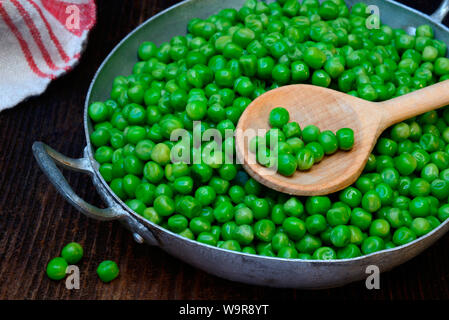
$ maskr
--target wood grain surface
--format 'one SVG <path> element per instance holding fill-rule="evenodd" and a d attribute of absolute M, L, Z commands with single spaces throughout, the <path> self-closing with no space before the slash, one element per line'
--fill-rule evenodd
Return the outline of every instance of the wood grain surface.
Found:
<path fill-rule="evenodd" d="M 78 66 L 69 74 L 53 82 L 43 96 L 30 99 L 11 110 L 0 113 L 0 299 L 341 299 L 345 300 L 358 299 L 449 299 L 449 234 L 444 237 L 421 255 L 397 268 L 381 275 L 381 290 L 366 290 L 364 282 L 354 283 L 341 288 L 317 291 L 305 291 L 259 287 L 230 282 L 207 274 L 185 264 L 156 248 L 135 244 L 130 233 L 117 222 L 99 222 L 86 218 L 67 203 L 55 190 L 37 166 L 31 152 L 32 141 L 43 141 L 68 156 L 79 157 L 85 144 L 82 119 L 83 105 L 89 82 L 101 62 L 121 38 L 146 19 L 177 2 L 173 0 L 99 0 L 98 5 L 98 23 L 92 33 L 86 50 Z M 45 274 L 45 267 L 48 261 L 59 254 L 63 246 L 71 241 L 78 241 L 84 246 L 85 256 L 79 265 L 81 274 L 81 288 L 77 290 L 67 290 L 63 281 L 57 282 L 49 280 Z M 75 173 L 66 173 L 68 180 L 81 197 L 97 205 L 102 204 L 87 176 Z M 105 259 L 115 260 L 119 265 L 122 275 L 110 284 L 101 283 L 95 273 L 97 265 Z M 438 1 L 410 1 L 402 1 L 428 14 L 438 6 Z"/>

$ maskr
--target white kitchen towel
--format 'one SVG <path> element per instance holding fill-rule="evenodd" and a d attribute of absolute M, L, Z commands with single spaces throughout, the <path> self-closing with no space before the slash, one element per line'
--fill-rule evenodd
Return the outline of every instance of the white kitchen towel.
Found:
<path fill-rule="evenodd" d="M 79 59 L 89 32 L 96 22 L 96 6 L 94 0 L 0 0 L 0 111 L 14 106 L 29 96 L 38 95 L 45 91 L 50 81 L 70 70 L 76 64 Z"/>

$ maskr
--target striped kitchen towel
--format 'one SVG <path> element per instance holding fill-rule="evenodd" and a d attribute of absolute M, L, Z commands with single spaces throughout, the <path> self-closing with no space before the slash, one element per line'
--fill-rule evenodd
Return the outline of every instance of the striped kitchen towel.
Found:
<path fill-rule="evenodd" d="M 96 20 L 96 6 L 94 0 L 0 0 L 0 111 L 14 106 L 29 96 L 38 95 L 45 91 L 50 81 L 70 70 L 79 59 L 89 32 Z"/>

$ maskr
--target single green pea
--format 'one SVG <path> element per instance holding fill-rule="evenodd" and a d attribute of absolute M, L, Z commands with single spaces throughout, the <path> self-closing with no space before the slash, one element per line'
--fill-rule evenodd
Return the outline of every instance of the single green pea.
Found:
<path fill-rule="evenodd" d="M 370 236 L 365 239 L 362 244 L 361 247 L 362 252 L 367 255 L 368 254 L 376 252 L 384 249 L 385 245 L 384 240 L 381 238 L 377 236 Z"/>
<path fill-rule="evenodd" d="M 216 193 L 214 189 L 212 187 L 208 186 L 200 186 L 195 192 L 195 197 L 203 206 L 207 206 L 213 203 L 216 198 Z"/>
<path fill-rule="evenodd" d="M 159 215 L 164 216 L 170 216 L 175 210 L 175 205 L 173 199 L 169 198 L 170 197 L 163 195 L 159 195 L 154 201 L 154 208 Z"/>
<path fill-rule="evenodd" d="M 336 133 L 336 136 L 338 144 L 339 149 L 342 150 L 346 151 L 351 150 L 354 144 L 354 132 L 352 129 L 348 128 L 341 128 L 343 129 L 339 129 Z"/>
<path fill-rule="evenodd" d="M 262 198 L 256 198 L 251 202 L 250 207 L 254 215 L 255 219 L 262 219 L 268 217 L 270 211 L 270 207 L 268 202 L 266 199 Z"/>
<path fill-rule="evenodd" d="M 299 252 L 304 253 L 313 254 L 314 251 L 322 246 L 322 242 L 320 238 L 318 236 L 314 236 L 309 234 L 305 234 L 295 245 L 296 248 Z"/>
<path fill-rule="evenodd" d="M 330 155 L 336 152 L 338 148 L 338 142 L 337 138 L 333 132 L 329 130 L 328 130 L 321 132 L 318 138 L 318 142 L 320 143 L 323 148 L 326 155 Z"/>
<path fill-rule="evenodd" d="M 88 108 L 88 113 L 90 118 L 95 122 L 101 122 L 107 120 L 107 119 L 109 115 L 109 110 L 106 105 L 102 102 L 95 102 L 91 104 L 90 104 Z"/>
<path fill-rule="evenodd" d="M 162 143 L 157 143 L 153 148 L 151 152 L 151 158 L 152 160 L 160 165 L 166 165 L 170 160 L 170 149 L 166 144 Z"/>
<path fill-rule="evenodd" d="M 327 211 L 326 216 L 327 221 L 330 226 L 334 226 L 341 225 L 348 223 L 348 222 L 350 218 L 350 212 L 347 208 L 343 207 L 333 207 Z"/>
<path fill-rule="evenodd" d="M 386 237 L 389 234 L 390 230 L 390 225 L 387 220 L 381 219 L 377 219 L 373 221 L 372 222 L 369 231 L 370 236 L 377 236 L 382 238 Z"/>
<path fill-rule="evenodd" d="M 300 200 L 296 197 L 291 197 L 291 198 L 284 202 L 283 209 L 286 214 L 290 216 L 297 217 L 299 217 L 303 215 L 304 211 L 304 206 Z"/>
<path fill-rule="evenodd" d="M 424 235 L 428 233 L 432 230 L 432 227 L 429 221 L 425 218 L 418 217 L 414 219 L 413 218 L 412 224 L 411 222 L 410 228 L 413 233 L 419 237 Z"/>
<path fill-rule="evenodd" d="M 75 264 L 80 261 L 83 256 L 83 250 L 82 246 L 78 243 L 74 242 L 71 242 L 64 247 L 61 252 L 61 257 L 65 259 L 69 264 Z"/>
<path fill-rule="evenodd" d="M 234 215 L 234 209 L 231 203 L 225 202 L 217 206 L 214 210 L 214 216 L 217 221 L 221 223 L 224 223 L 228 221 L 233 220 L 232 219 Z"/>
<path fill-rule="evenodd" d="M 311 196 L 313 197 L 308 197 L 305 204 L 306 210 L 310 215 L 319 214 L 323 215 L 327 213 L 327 212 L 331 207 L 331 200 L 326 196 Z"/>
<path fill-rule="evenodd" d="M 301 148 L 297 153 L 296 157 L 297 163 L 297 169 L 301 171 L 305 171 L 310 169 L 313 165 L 315 161 L 313 153 L 310 149 L 306 148 Z"/>
<path fill-rule="evenodd" d="M 257 221 L 255 225 L 254 226 L 254 232 L 256 237 L 262 241 L 269 242 L 271 241 L 275 233 L 275 228 L 276 230 L 274 223 L 270 220 L 266 219 L 262 219 L 262 220 Z"/>
<path fill-rule="evenodd" d="M 292 247 L 283 247 L 278 250 L 278 255 L 276 255 L 280 258 L 289 259 L 295 259 L 298 257 L 298 253 L 296 249 Z"/>
<path fill-rule="evenodd" d="M 306 231 L 306 225 L 302 220 L 295 217 L 289 217 L 284 220 L 284 221 L 282 225 L 287 235 L 292 239 L 296 241 L 299 240 L 305 235 Z"/>
<path fill-rule="evenodd" d="M 201 232 L 197 237 L 197 241 L 202 243 L 214 246 L 216 246 L 217 242 L 214 236 L 209 232 Z"/>
<path fill-rule="evenodd" d="M 278 232 L 273 236 L 271 241 L 272 245 L 272 248 L 274 252 L 279 252 L 279 251 L 281 248 L 289 246 L 289 242 L 290 242 L 289 238 L 286 234 L 282 232 Z"/>
<path fill-rule="evenodd" d="M 350 244 L 342 248 L 338 249 L 337 254 L 337 258 L 340 259 L 348 259 L 357 257 L 361 255 L 361 252 L 358 246 L 354 244 Z"/>
<path fill-rule="evenodd" d="M 336 247 L 343 247 L 347 246 L 350 242 L 351 238 L 351 232 L 349 228 L 344 225 L 340 225 L 333 228 L 330 234 L 330 240 L 332 244 Z"/>
<path fill-rule="evenodd" d="M 377 192 L 373 191 L 368 191 L 363 195 L 362 202 L 362 208 L 369 212 L 374 212 L 380 209 L 381 205 L 381 200 Z"/>
<path fill-rule="evenodd" d="M 315 214 L 308 217 L 307 218 L 305 222 L 307 231 L 311 234 L 314 235 L 320 233 L 325 230 L 327 226 L 326 224 L 326 220 L 324 216 L 320 214 Z"/>
<path fill-rule="evenodd" d="M 281 107 L 278 107 L 271 110 L 269 116 L 269 123 L 271 127 L 279 128 L 283 128 L 283 126 L 287 124 L 290 118 L 289 113 L 286 109 Z"/>
<path fill-rule="evenodd" d="M 101 262 L 97 268 L 97 274 L 101 280 L 102 281 L 106 283 L 110 282 L 119 276 L 119 269 L 117 265 L 114 261 L 107 260 L 102 262 Z"/>
<path fill-rule="evenodd" d="M 278 160 L 278 172 L 283 175 L 286 176 L 290 176 L 294 174 L 297 168 L 298 164 L 298 163 L 294 156 L 290 154 L 283 153 L 279 155 Z"/>
<path fill-rule="evenodd" d="M 294 61 L 291 65 L 291 77 L 293 82 L 296 83 L 300 83 L 306 80 L 310 77 L 310 72 L 309 67 L 305 62 L 301 61 Z"/>
<path fill-rule="evenodd" d="M 362 200 L 362 194 L 360 191 L 353 187 L 349 187 L 340 192 L 339 197 L 340 201 L 341 201 L 347 204 L 351 207 L 354 208 L 359 206 Z"/>
<path fill-rule="evenodd" d="M 252 224 L 254 217 L 254 215 L 251 209 L 245 206 L 236 210 L 235 213 L 234 218 L 237 225 L 241 225 L 245 224 L 249 225 Z"/>
<path fill-rule="evenodd" d="M 313 68 L 314 69 L 319 69 L 323 66 L 327 59 L 325 54 L 319 48 L 315 47 L 309 47 L 305 50 L 304 55 L 304 60 L 307 64 L 309 66 Z"/>
<path fill-rule="evenodd" d="M 211 230 L 211 225 L 209 221 L 202 217 L 194 217 L 194 218 L 190 220 L 189 227 L 192 232 L 197 235 L 203 232 L 207 232 Z"/>
<path fill-rule="evenodd" d="M 307 143 L 317 141 L 320 134 L 320 132 L 319 128 L 314 125 L 309 125 L 305 127 L 304 128 L 302 132 L 302 138 L 305 143 Z"/>
<path fill-rule="evenodd" d="M 172 231 L 176 233 L 178 233 L 184 230 L 189 226 L 189 222 L 186 217 L 182 216 L 184 215 L 177 214 L 176 215 L 170 216 L 168 220 L 167 221 L 168 228 Z"/>
<path fill-rule="evenodd" d="M 60 280 L 66 277 L 66 270 L 68 266 L 68 265 L 67 261 L 63 258 L 59 257 L 56 257 L 49 261 L 48 266 L 47 264 L 46 272 L 48 277 L 53 280 Z"/>
<path fill-rule="evenodd" d="M 299 139 L 301 136 L 301 129 L 298 123 L 296 122 L 289 122 L 285 124 L 284 124 L 282 128 L 282 130 L 284 134 L 286 139 L 295 138 Z"/>
<path fill-rule="evenodd" d="M 449 218 L 449 204 L 443 204 L 438 210 L 438 219 L 442 222 Z"/>
<path fill-rule="evenodd" d="M 393 239 L 393 243 L 397 245 L 403 245 L 412 241 L 416 239 L 416 236 L 412 230 L 411 230 L 407 227 L 400 227 L 394 232 Z"/>
<path fill-rule="evenodd" d="M 313 254 L 313 259 L 320 260 L 332 260 L 337 258 L 337 255 L 334 249 L 327 247 L 324 246 L 317 249 Z"/>

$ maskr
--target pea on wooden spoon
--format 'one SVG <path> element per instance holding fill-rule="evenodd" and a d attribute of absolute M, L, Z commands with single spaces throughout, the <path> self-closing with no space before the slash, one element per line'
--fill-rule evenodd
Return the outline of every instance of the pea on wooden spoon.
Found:
<path fill-rule="evenodd" d="M 240 117 L 236 130 L 236 150 L 238 159 L 243 165 L 247 172 L 257 181 L 275 190 L 290 194 L 304 196 L 329 194 L 340 190 L 352 184 L 360 175 L 379 136 L 387 127 L 412 117 L 441 107 L 449 104 L 449 79 L 436 84 L 384 102 L 370 102 L 347 94 L 316 86 L 302 84 L 285 86 L 269 91 L 255 99 L 246 109 Z M 288 110 L 290 114 L 290 121 L 297 121 L 302 128 L 312 124 L 317 126 L 322 130 L 330 130 L 334 132 L 341 128 L 350 128 L 354 130 L 355 143 L 353 149 L 347 152 L 339 151 L 330 157 L 326 157 L 308 171 L 296 171 L 292 176 L 287 177 L 274 172 L 258 164 L 255 158 L 255 154 L 249 151 L 249 141 L 260 130 L 270 130 L 268 122 L 269 114 L 272 109 L 280 106 Z"/>

